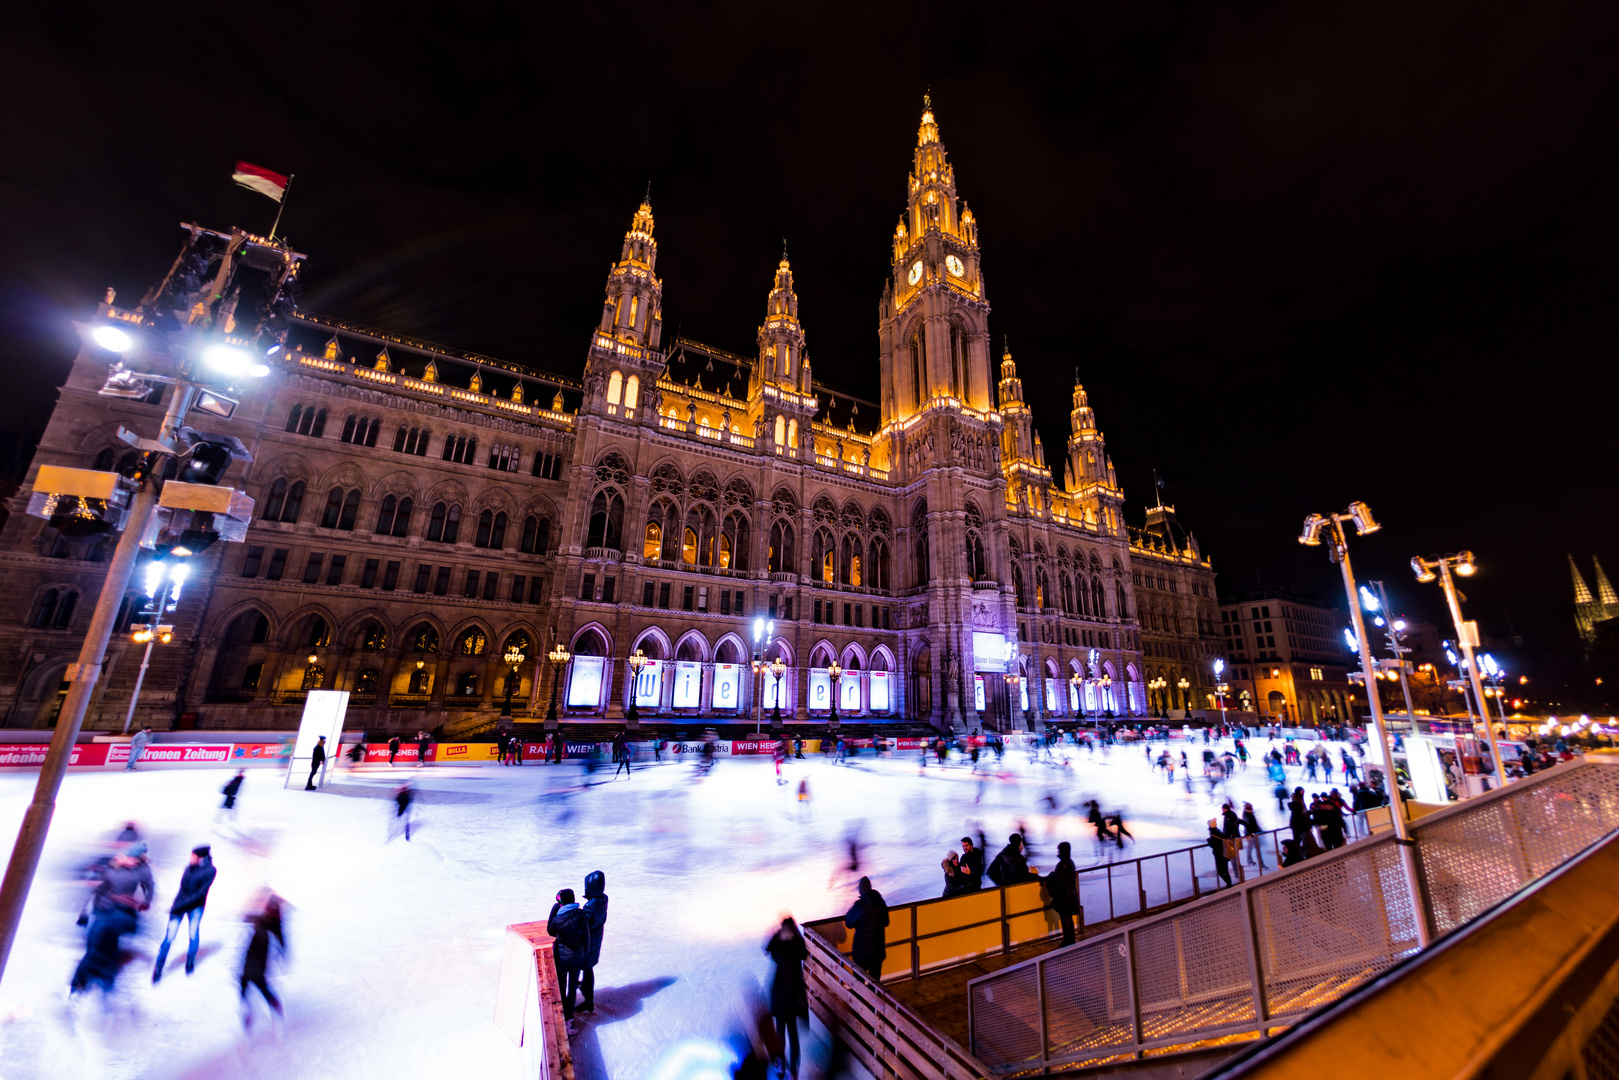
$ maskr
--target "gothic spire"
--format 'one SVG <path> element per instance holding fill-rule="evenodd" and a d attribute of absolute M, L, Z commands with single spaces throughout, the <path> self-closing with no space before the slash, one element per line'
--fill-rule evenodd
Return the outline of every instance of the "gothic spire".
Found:
<path fill-rule="evenodd" d="M 1593 604 L 1593 595 L 1581 576 L 1576 564 L 1570 554 L 1568 560 L 1574 584 L 1574 599 L 1576 604 Z"/>
<path fill-rule="evenodd" d="M 1599 560 L 1593 556 L 1593 562 L 1595 570 L 1595 580 L 1597 587 L 1597 599 L 1605 607 L 1619 607 L 1619 597 L 1607 578 Z"/>

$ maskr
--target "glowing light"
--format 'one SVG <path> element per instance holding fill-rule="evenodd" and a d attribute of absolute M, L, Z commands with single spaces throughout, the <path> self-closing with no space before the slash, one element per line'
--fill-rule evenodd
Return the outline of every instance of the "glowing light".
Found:
<path fill-rule="evenodd" d="M 100 326 L 91 331 L 91 338 L 98 347 L 116 353 L 123 353 L 133 347 L 134 342 L 132 337 L 122 329 L 112 326 Z"/>

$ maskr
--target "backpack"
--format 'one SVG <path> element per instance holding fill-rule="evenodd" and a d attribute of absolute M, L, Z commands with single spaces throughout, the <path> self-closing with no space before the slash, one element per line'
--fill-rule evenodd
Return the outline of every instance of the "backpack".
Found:
<path fill-rule="evenodd" d="M 1004 875 L 1004 870 L 1001 857 L 997 856 L 991 863 L 985 874 L 998 886 L 1003 884 L 1002 879 Z"/>

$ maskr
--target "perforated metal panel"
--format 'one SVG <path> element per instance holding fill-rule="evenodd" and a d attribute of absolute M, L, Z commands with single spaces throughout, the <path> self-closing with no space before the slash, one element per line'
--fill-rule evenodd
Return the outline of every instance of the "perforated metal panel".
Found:
<path fill-rule="evenodd" d="M 1061 1057 L 1096 1048 L 1133 1042 L 1133 1013 L 1128 976 L 1128 943 L 1124 935 L 1115 935 L 1054 954 L 1044 968 L 1049 1054 L 1053 1057 Z"/>
<path fill-rule="evenodd" d="M 1436 936 L 1464 924 L 1605 836 L 1619 823 L 1619 767 L 1586 763 L 1567 771 L 1519 782 L 1495 798 L 1470 804 L 1465 811 L 1417 822 L 1414 828 L 1432 930 Z"/>
<path fill-rule="evenodd" d="M 1234 895 L 1155 922 L 1131 933 L 1143 1042 L 1174 1035 L 1222 1027 L 1255 1018 L 1247 948 L 1243 946 L 1243 921 L 1240 895 Z"/>
<path fill-rule="evenodd" d="M 1398 847 L 1390 839 L 1351 849 L 1297 873 L 1256 886 L 1251 892 L 1260 966 L 1268 1012 L 1273 1017 L 1305 1012 L 1337 997 L 1416 950 L 1417 938 L 1413 907 L 1399 863 Z"/>
<path fill-rule="evenodd" d="M 971 1025 L 973 1033 L 971 1051 L 979 1060 L 999 1071 L 1008 1071 L 1041 1058 L 1042 1042 L 1036 966 L 1029 965 L 1010 969 L 996 977 L 973 983 L 970 988 Z"/>

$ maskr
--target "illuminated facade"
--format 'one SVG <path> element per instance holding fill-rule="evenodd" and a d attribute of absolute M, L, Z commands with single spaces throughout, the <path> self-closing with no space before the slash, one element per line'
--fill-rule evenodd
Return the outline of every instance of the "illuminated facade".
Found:
<path fill-rule="evenodd" d="M 790 264 L 784 252 L 766 297 L 754 355 L 743 357 L 687 339 L 663 343 L 654 214 L 643 202 L 625 235 L 578 381 L 312 315 L 295 316 L 276 369 L 221 429 L 244 440 L 256 460 L 230 477 L 258 501 L 248 540 L 207 550 L 175 616 L 176 642 L 157 653 L 137 719 L 195 715 L 203 727 L 288 726 L 309 687 L 350 689 L 355 723 L 374 729 L 467 731 L 492 721 L 506 691 L 503 652 L 515 642 L 528 657 L 512 690 L 520 717 L 543 717 L 554 682 L 550 665 L 534 661 L 558 642 L 572 654 L 557 684 L 564 719 L 621 719 L 633 694 L 644 722 L 773 714 L 778 688 L 785 720 L 825 720 L 834 693 L 842 719 L 915 719 L 958 730 L 1147 711 L 1150 672 L 1177 672 L 1194 684 L 1177 702 L 1203 708 L 1218 647 L 1212 566 L 1164 507 L 1134 530 L 1085 389 L 1075 385 L 1064 469 L 1048 468 L 1010 351 L 993 358 L 976 220 L 961 202 L 931 108 L 924 112 L 880 308 L 880 401 L 864 401 L 814 382 Z M 94 599 L 101 551 L 62 540 L 16 502 L 0 543 L 12 583 L 0 678 L 12 726 L 46 725 Z M 34 463 L 120 468 L 119 424 L 152 430 L 162 406 L 95 397 L 110 357 L 88 347 L 78 358 Z M 120 633 L 89 722 L 104 729 L 121 722 L 138 657 Z M 750 671 L 758 619 L 774 622 L 759 652 L 787 666 L 779 683 Z M 650 662 L 634 677 L 626 661 L 638 652 Z M 67 591 L 79 597 L 65 621 L 58 614 Z M 107 303 L 103 317 L 137 318 Z"/>
<path fill-rule="evenodd" d="M 1592 558 L 1598 592 L 1594 595 L 1582 577 L 1573 557 L 1569 555 L 1569 563 L 1573 581 L 1575 614 L 1577 629 L 1584 646 L 1588 652 L 1597 642 L 1597 625 L 1606 620 L 1619 618 L 1619 596 L 1609 582 L 1599 560 Z"/>
<path fill-rule="evenodd" d="M 1257 713 L 1262 721 L 1318 725 L 1325 722 L 1352 722 L 1355 702 L 1365 708 L 1364 694 L 1347 683 L 1350 666 L 1359 669 L 1358 657 L 1345 649 L 1343 634 L 1349 618 L 1344 612 L 1304 595 L 1280 588 L 1260 588 L 1247 591 L 1240 600 L 1226 600 L 1220 604 L 1220 630 L 1225 642 L 1229 667 L 1226 680 L 1231 688 L 1227 703 L 1229 709 Z"/>

